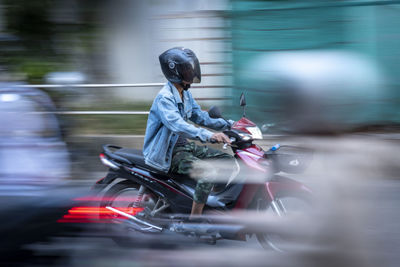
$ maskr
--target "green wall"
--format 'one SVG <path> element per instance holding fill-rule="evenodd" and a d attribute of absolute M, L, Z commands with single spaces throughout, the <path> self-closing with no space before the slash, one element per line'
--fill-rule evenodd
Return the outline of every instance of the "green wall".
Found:
<path fill-rule="evenodd" d="M 243 75 L 249 63 L 262 54 L 283 51 L 336 50 L 352 51 L 361 54 L 379 66 L 386 79 L 383 85 L 388 91 L 384 97 L 370 104 L 376 106 L 380 111 L 378 115 L 361 118 L 361 124 L 391 121 L 399 122 L 400 76 L 400 1 L 257 1 L 231 0 L 232 49 L 234 86 L 232 90 L 233 100 L 232 105 L 236 108 L 240 92 L 246 91 L 248 102 L 247 114 L 250 118 L 254 119 L 259 123 L 279 121 L 281 108 L 274 97 L 273 92 L 269 90 L 267 84 L 263 90 L 263 85 L 256 84 Z M 235 117 L 239 116 L 239 109 L 233 108 L 236 112 Z"/>

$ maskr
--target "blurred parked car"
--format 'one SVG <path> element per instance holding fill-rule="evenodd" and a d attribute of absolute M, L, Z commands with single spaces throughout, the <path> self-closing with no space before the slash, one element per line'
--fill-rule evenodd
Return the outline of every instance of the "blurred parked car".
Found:
<path fill-rule="evenodd" d="M 12 83 L 0 83 L 0 185 L 13 185 L 17 184 L 38 185 L 54 184 L 59 182 L 68 177 L 70 173 L 70 165 L 68 153 L 66 145 L 62 140 L 58 121 L 54 112 L 55 108 L 51 100 L 45 92 L 34 88 L 24 88 Z"/>

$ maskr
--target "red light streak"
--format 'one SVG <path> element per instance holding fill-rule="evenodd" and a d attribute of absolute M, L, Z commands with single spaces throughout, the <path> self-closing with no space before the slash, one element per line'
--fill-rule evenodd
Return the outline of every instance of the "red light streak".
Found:
<path fill-rule="evenodd" d="M 116 219 L 121 220 L 126 220 L 127 218 L 117 213 L 110 210 L 105 207 L 92 207 L 88 206 L 86 207 L 74 207 L 69 210 L 67 215 L 66 214 L 60 219 L 56 222 L 63 223 L 109 223 Z M 145 209 L 140 207 L 112 207 L 133 216 L 134 216 Z"/>

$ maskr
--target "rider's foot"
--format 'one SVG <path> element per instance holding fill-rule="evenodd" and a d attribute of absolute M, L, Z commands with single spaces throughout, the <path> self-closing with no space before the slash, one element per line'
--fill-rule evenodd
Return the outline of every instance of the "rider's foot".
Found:
<path fill-rule="evenodd" d="M 190 217 L 190 218 L 198 216 L 201 216 L 203 211 L 203 209 L 205 205 L 204 203 L 198 203 L 194 201 L 193 200 L 192 207 Z"/>

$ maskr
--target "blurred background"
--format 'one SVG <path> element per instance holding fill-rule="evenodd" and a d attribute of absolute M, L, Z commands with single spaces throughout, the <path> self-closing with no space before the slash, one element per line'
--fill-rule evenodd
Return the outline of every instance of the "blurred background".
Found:
<path fill-rule="evenodd" d="M 269 1 L 255 0 L 201 0 L 195 1 L 173 0 L 72 0 L 68 1 L 56 0 L 29 1 L 25 0 L 0 0 L 0 192 L 3 213 L 10 214 L 7 203 L 17 203 L 11 214 L 18 214 L 34 203 L 42 203 L 34 209 L 56 211 L 66 207 L 74 196 L 105 175 L 106 169 L 98 159 L 102 144 L 109 143 L 132 148 L 142 148 L 148 111 L 155 96 L 165 82 L 157 57 L 170 47 L 183 46 L 191 49 L 199 56 L 202 72 L 202 82 L 189 89 L 204 110 L 215 104 L 221 107 L 225 117 L 239 121 L 243 111 L 239 106 L 239 96 L 244 91 L 247 98 L 246 115 L 262 129 L 265 139 L 258 142 L 264 149 L 278 142 L 313 147 L 317 152 L 315 167 L 300 179 L 319 188 L 345 189 L 357 193 L 343 196 L 340 203 L 333 201 L 331 205 L 359 203 L 355 210 L 364 210 L 368 202 L 368 220 L 353 213 L 337 213 L 337 218 L 348 215 L 354 229 L 359 230 L 370 246 L 359 248 L 362 252 L 358 258 L 340 263 L 344 266 L 366 266 L 381 261 L 397 267 L 399 258 L 394 255 L 400 246 L 400 232 L 393 222 L 400 219 L 397 207 L 399 197 L 400 83 L 400 1 L 346 0 Z M 245 253 L 254 253 L 254 266 L 265 265 L 265 255 L 275 257 L 274 266 L 283 259 L 279 256 L 261 253 L 256 245 L 250 245 Z M 143 266 L 147 266 L 141 253 L 124 250 L 123 266 L 136 260 Z M 199 254 L 192 254 L 198 264 L 183 258 L 181 266 L 199 266 L 209 250 L 202 247 Z M 24 220 L 1 226 L 4 233 L 27 227 Z M 105 243 L 89 244 L 91 259 L 95 259 Z M 80 251 L 74 250 L 71 265 L 77 266 L 84 257 Z M 22 244 L 40 241 L 33 239 L 17 243 L 7 251 L 20 251 Z M 229 255 L 230 243 L 224 243 L 220 252 Z M 218 260 L 207 264 L 224 266 L 225 262 Z M 233 251 L 242 250 L 244 245 L 233 245 Z M 167 265 L 161 257 L 154 265 Z M 288 266 L 296 262 L 296 257 L 282 265 Z M 121 250 L 106 251 L 115 257 Z M 16 237 L 10 234 L 4 246 Z M 27 260 L 27 265 L 44 264 Z M 49 247 L 39 247 L 38 251 L 49 251 Z M 242 266 L 242 260 L 229 263 Z M 324 176 L 324 183 L 314 182 Z M 316 260 L 313 265 L 327 264 Z M 68 241 L 71 247 L 78 241 Z M 66 246 L 57 240 L 58 246 Z M 48 201 L 50 194 L 54 201 Z"/>

